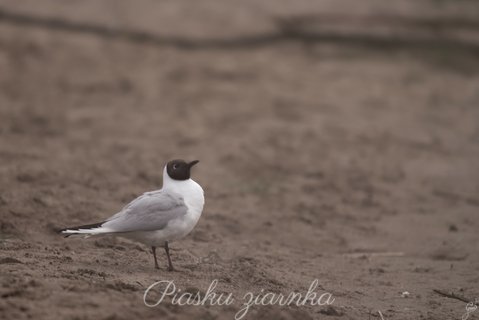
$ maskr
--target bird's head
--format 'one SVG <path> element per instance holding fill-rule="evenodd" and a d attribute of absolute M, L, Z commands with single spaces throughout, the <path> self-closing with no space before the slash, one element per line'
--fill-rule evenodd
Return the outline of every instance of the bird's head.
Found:
<path fill-rule="evenodd" d="M 164 175 L 167 175 L 170 179 L 182 181 L 182 180 L 186 180 L 190 179 L 191 172 L 191 168 L 196 164 L 200 161 L 199 160 L 195 160 L 190 162 L 186 162 L 186 161 L 180 159 L 176 159 L 176 160 L 169 161 L 166 166 Z"/>

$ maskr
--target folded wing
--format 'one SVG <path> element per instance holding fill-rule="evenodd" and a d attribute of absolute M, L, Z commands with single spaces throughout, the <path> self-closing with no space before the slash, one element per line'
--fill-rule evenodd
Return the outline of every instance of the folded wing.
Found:
<path fill-rule="evenodd" d="M 110 218 L 102 224 L 102 228 L 108 229 L 111 232 L 121 232 L 148 231 L 159 230 L 165 228 L 169 222 L 186 215 L 187 209 L 183 197 L 176 193 L 162 190 L 157 191 L 148 192 L 134 200 L 126 206 L 121 211 Z"/>

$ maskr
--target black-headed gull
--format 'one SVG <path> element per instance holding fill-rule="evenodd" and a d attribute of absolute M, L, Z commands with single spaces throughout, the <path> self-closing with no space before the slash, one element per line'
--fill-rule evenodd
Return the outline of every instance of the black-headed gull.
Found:
<path fill-rule="evenodd" d="M 169 252 L 169 242 L 183 238 L 195 227 L 201 215 L 204 204 L 204 192 L 200 185 L 190 178 L 190 170 L 198 161 L 186 162 L 182 160 L 171 160 L 163 169 L 163 187 L 159 190 L 145 193 L 128 204 L 119 212 L 102 222 L 93 224 L 63 229 L 59 231 L 67 236 L 74 235 L 87 235 L 85 236 L 112 234 L 132 239 L 150 246 L 153 252 L 155 268 L 159 269 L 156 254 L 156 247 L 164 246 L 168 260 L 168 270 L 172 272 L 173 268 Z"/>

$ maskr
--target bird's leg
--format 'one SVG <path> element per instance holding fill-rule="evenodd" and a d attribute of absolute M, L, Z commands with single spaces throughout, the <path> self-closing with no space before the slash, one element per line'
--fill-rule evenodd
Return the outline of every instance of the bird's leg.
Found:
<path fill-rule="evenodd" d="M 154 246 L 152 246 L 152 250 L 154 258 L 155 266 L 156 269 L 159 269 L 159 266 L 157 261 L 156 252 L 156 247 Z"/>
<path fill-rule="evenodd" d="M 168 241 L 165 241 L 165 250 L 167 255 L 168 261 L 168 271 L 172 271 L 174 270 L 171 260 L 169 252 Z"/>

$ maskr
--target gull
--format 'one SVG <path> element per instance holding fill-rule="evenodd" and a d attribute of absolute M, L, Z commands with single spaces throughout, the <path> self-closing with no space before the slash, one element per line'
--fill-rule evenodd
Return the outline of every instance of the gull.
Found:
<path fill-rule="evenodd" d="M 99 223 L 66 228 L 59 231 L 67 237 L 77 235 L 91 236 L 96 235 L 117 235 L 137 241 L 151 247 L 153 253 L 155 268 L 159 269 L 156 253 L 156 247 L 164 247 L 168 261 L 168 271 L 174 271 L 169 251 L 169 243 L 181 239 L 191 232 L 200 218 L 204 204 L 204 192 L 200 185 L 190 178 L 190 172 L 192 167 L 200 161 L 196 160 L 188 162 L 183 160 L 172 160 L 167 163 L 163 170 L 163 187 L 159 190 L 147 192 L 135 199 L 118 212 L 109 218 Z"/>

